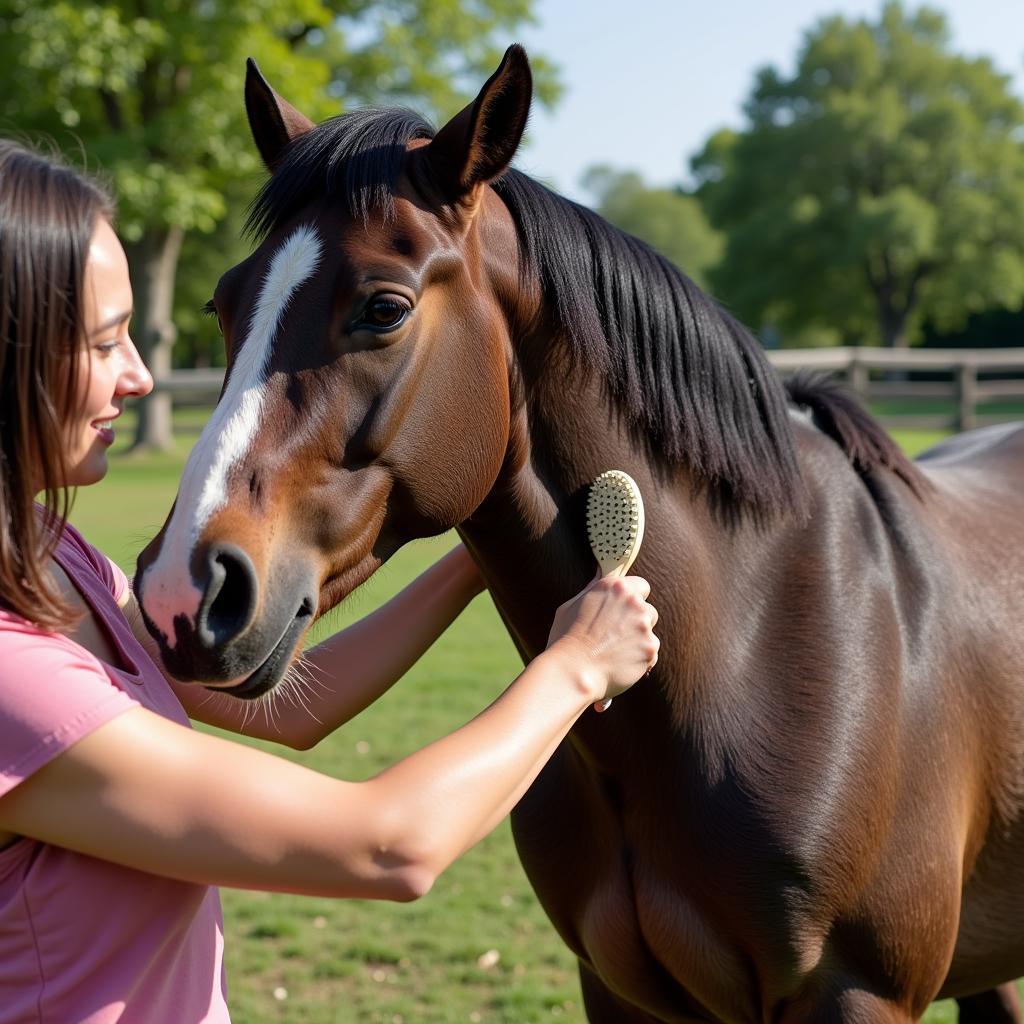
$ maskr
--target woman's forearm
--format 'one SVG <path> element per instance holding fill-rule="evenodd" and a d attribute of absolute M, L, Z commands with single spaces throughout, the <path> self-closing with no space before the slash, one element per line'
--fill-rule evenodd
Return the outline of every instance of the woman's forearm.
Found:
<path fill-rule="evenodd" d="M 492 706 L 456 732 L 420 750 L 374 778 L 360 783 L 343 782 L 250 747 L 182 727 L 142 708 L 131 710 L 96 729 L 0 800 L 0 828 L 151 873 L 195 882 L 330 896 L 410 900 L 428 891 L 440 873 L 505 814 L 538 772 L 544 752 L 553 748 L 588 704 L 602 695 L 604 677 L 594 664 L 550 651 L 539 656 Z"/>
<path fill-rule="evenodd" d="M 132 709 L 97 728 L 31 775 L 0 801 L 0 829 L 157 874 L 189 881 L 325 895 L 410 899 L 428 890 L 439 874 L 509 811 L 576 720 L 595 701 L 619 696 L 657 659 L 656 612 L 645 600 L 649 588 L 642 579 L 599 579 L 556 612 L 548 646 L 491 706 L 462 728 L 415 753 L 367 782 L 351 783 L 320 775 L 289 761 L 179 725 L 143 708 Z"/>
<path fill-rule="evenodd" d="M 581 714 L 589 708 L 596 694 L 604 691 L 585 658 L 575 658 L 570 645 L 555 645 L 537 657 L 496 701 L 465 726 L 402 760 L 366 784 L 374 788 L 374 803 L 392 809 L 399 829 L 394 848 L 397 856 L 423 874 L 413 887 L 423 892 L 459 856 L 489 833 L 514 807 Z"/>
<path fill-rule="evenodd" d="M 328 732 L 348 721 L 382 695 L 414 665 L 483 588 L 480 577 L 466 550 L 460 544 L 377 610 L 306 652 L 304 658 L 318 683 L 332 691 L 316 709 Z"/>

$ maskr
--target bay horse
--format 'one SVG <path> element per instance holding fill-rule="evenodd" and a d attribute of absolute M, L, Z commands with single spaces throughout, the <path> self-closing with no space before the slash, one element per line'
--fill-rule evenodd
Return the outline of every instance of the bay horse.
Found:
<path fill-rule="evenodd" d="M 647 533 L 636 571 L 650 580 L 663 642 L 657 670 L 603 715 L 585 714 L 513 814 L 514 837 L 527 874 L 556 929 L 578 958 L 585 1009 L 591 1022 L 904 1022 L 918 1019 L 934 998 L 959 997 L 961 1020 L 1020 1021 L 1011 980 L 1024 972 L 1024 428 L 1009 425 L 958 436 L 912 462 L 837 384 L 803 377 L 783 387 L 751 334 L 652 249 L 509 167 L 526 126 L 532 83 L 526 53 L 514 45 L 472 103 L 437 132 L 409 111 L 361 111 L 315 125 L 273 90 L 250 62 L 245 97 L 254 140 L 271 174 L 250 210 L 256 250 L 221 278 L 213 299 L 230 359 L 222 398 L 188 462 L 170 518 L 139 558 L 136 586 L 146 620 L 172 673 L 253 700 L 279 683 L 313 619 L 343 599 L 407 541 L 456 528 L 480 566 L 496 605 L 524 660 L 543 649 L 554 610 L 593 577 L 584 524 L 587 484 L 606 468 L 624 469 L 638 481 L 647 507 Z"/>

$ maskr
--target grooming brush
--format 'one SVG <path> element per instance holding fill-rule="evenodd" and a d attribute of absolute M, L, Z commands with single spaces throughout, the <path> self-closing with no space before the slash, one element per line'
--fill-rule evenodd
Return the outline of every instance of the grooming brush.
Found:
<path fill-rule="evenodd" d="M 644 532 L 644 510 L 640 491 L 634 480 L 626 473 L 618 470 L 609 470 L 597 477 L 590 487 L 587 505 L 587 527 L 590 546 L 604 576 L 625 576 L 638 555 Z M 610 698 L 595 705 L 595 710 L 606 711 L 612 702 Z"/>

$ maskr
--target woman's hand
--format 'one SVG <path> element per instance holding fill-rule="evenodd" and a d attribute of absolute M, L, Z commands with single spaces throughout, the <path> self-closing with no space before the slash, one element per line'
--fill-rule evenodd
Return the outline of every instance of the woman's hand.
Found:
<path fill-rule="evenodd" d="M 658 612 L 648 601 L 650 586 L 645 579 L 635 576 L 598 578 L 579 594 L 557 609 L 548 642 L 548 650 L 560 650 L 585 668 L 584 676 L 593 686 L 592 702 L 598 702 L 615 697 L 629 688 L 656 663 L 660 642 L 653 629 L 658 620 Z"/>

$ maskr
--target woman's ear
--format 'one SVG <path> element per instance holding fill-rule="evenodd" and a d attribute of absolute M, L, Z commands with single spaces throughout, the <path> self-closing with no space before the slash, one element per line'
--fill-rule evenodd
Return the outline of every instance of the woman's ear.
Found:
<path fill-rule="evenodd" d="M 507 49 L 499 67 L 483 86 L 475 100 L 443 126 L 429 145 L 416 152 L 433 184 L 451 201 L 463 198 L 480 186 L 498 177 L 511 163 L 525 130 L 532 96 L 532 76 L 525 50 L 515 43 Z"/>
<path fill-rule="evenodd" d="M 249 124 L 258 150 L 268 170 L 273 173 L 279 163 L 285 149 L 290 142 L 314 127 L 314 123 L 276 93 L 263 77 L 256 63 L 252 58 L 248 58 L 245 88 L 245 101 Z"/>

